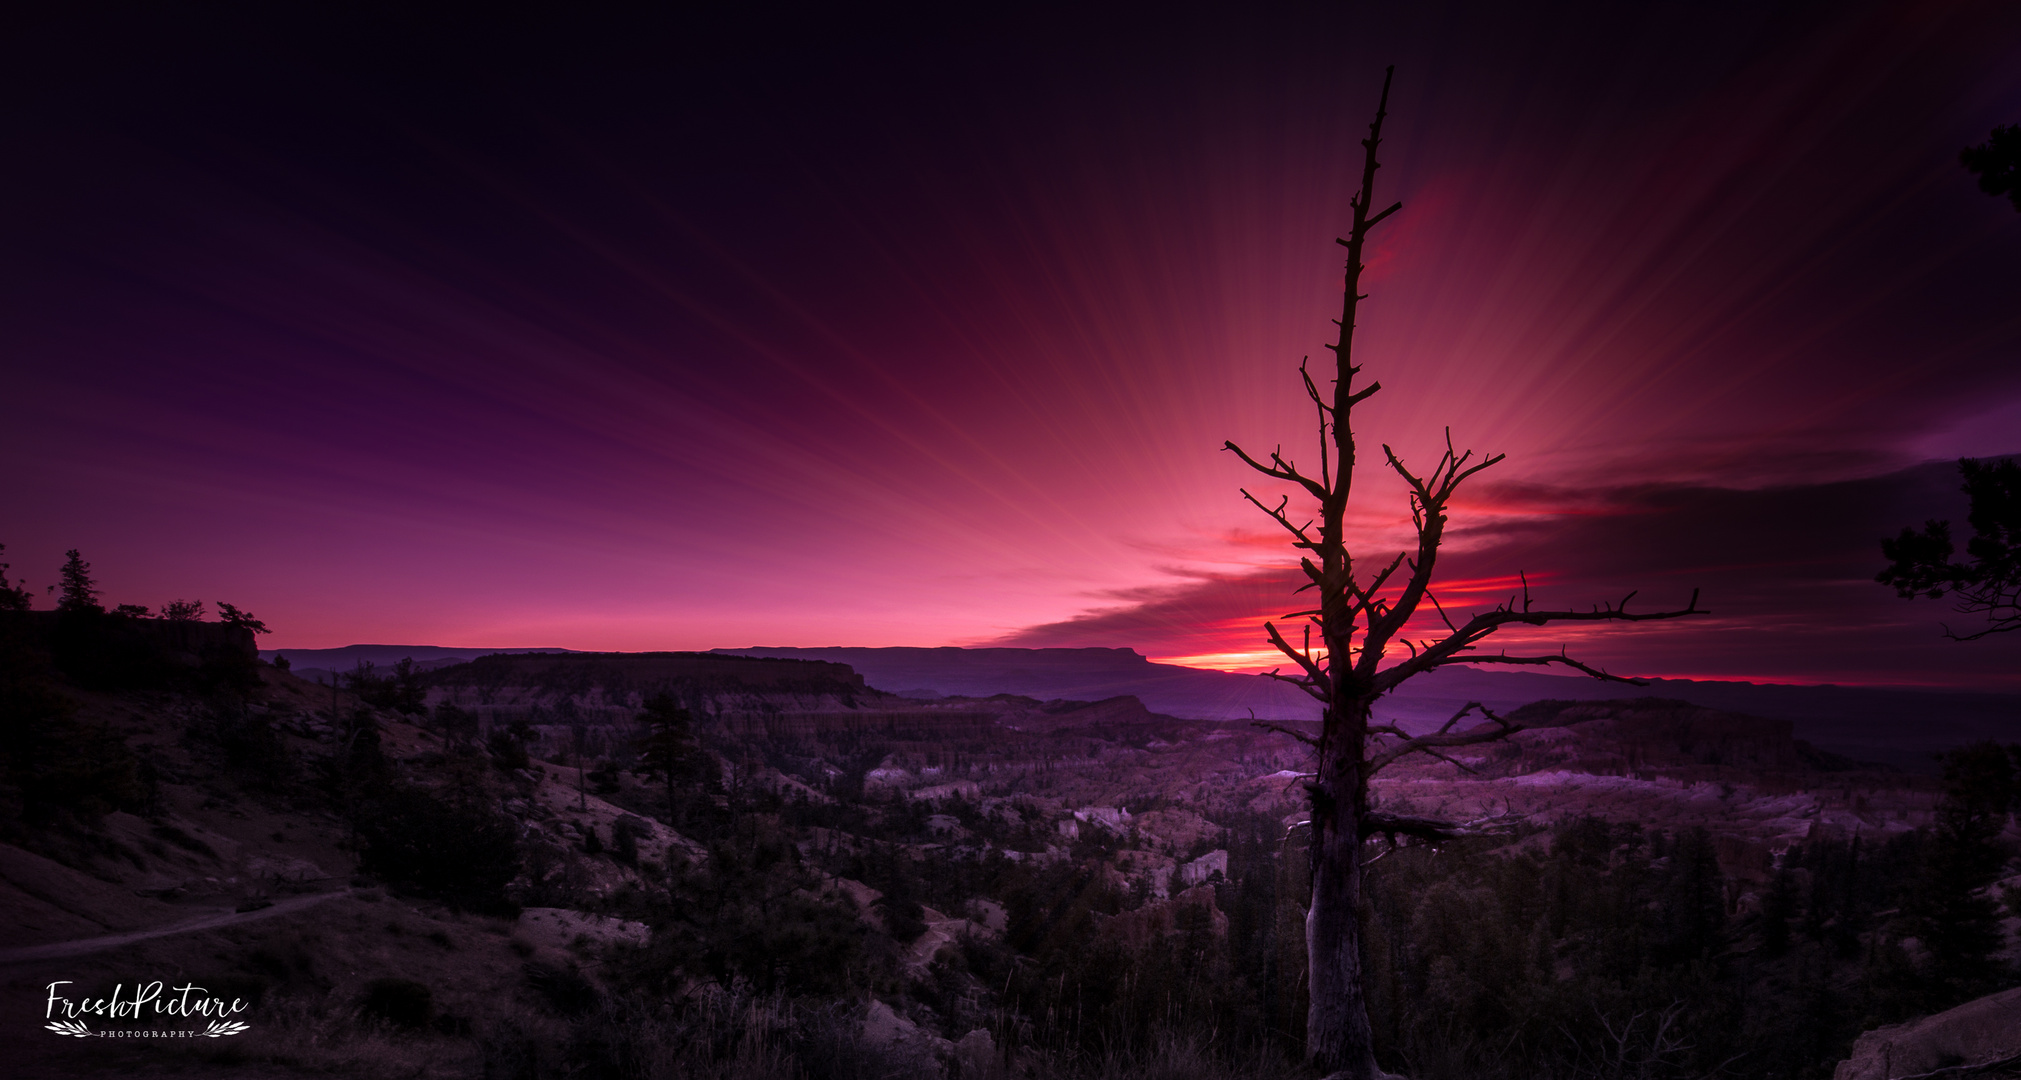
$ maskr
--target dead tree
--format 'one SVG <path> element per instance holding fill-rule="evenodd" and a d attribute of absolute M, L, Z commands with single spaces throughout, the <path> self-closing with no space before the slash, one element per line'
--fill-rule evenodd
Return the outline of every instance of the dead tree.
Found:
<path fill-rule="evenodd" d="M 1448 430 L 1444 454 L 1426 476 L 1417 474 L 1384 444 L 1385 464 L 1408 484 L 1416 535 L 1415 551 L 1401 552 L 1369 576 L 1357 571 L 1343 526 L 1357 458 L 1350 411 L 1379 390 L 1377 382 L 1356 390 L 1352 348 L 1365 243 L 1372 229 L 1402 207 L 1400 201 L 1376 212 L 1373 192 L 1392 67 L 1369 133 L 1359 192 L 1352 200 L 1352 229 L 1339 243 L 1347 249 L 1344 293 L 1335 352 L 1337 376 L 1328 395 L 1301 363 L 1303 387 L 1317 409 L 1319 457 L 1317 472 L 1300 468 L 1279 449 L 1260 461 L 1229 441 L 1224 447 L 1266 477 L 1293 484 L 1318 503 L 1316 521 L 1293 516 L 1288 495 L 1273 506 L 1245 488 L 1242 494 L 1288 532 L 1316 604 L 1281 617 L 1305 621 L 1302 646 L 1294 646 L 1274 622 L 1265 624 L 1269 641 L 1298 667 L 1296 675 L 1272 674 L 1297 685 L 1324 706 L 1319 737 L 1300 736 L 1316 750 L 1316 771 L 1309 782 L 1312 891 L 1306 926 L 1309 972 L 1308 1056 L 1323 1073 L 1341 1080 L 1370 1080 L 1378 1075 L 1362 983 L 1358 916 L 1365 840 L 1380 836 L 1438 842 L 1465 835 L 1470 825 L 1385 814 L 1371 803 L 1370 782 L 1379 769 L 1419 752 L 1450 762 L 1447 750 L 1507 737 L 1519 728 L 1475 703 L 1433 733 L 1417 735 L 1371 720 L 1376 700 L 1412 677 L 1455 663 L 1567 667 L 1599 679 L 1634 683 L 1559 653 L 1524 655 L 1479 652 L 1482 642 L 1504 626 L 1541 626 L 1552 622 L 1645 621 L 1700 614 L 1697 592 L 1683 609 L 1630 613 L 1629 598 L 1583 610 L 1542 609 L 1533 604 L 1528 587 L 1502 605 L 1455 620 L 1433 594 L 1433 577 L 1452 499 L 1462 482 L 1503 459 L 1454 451 Z M 1444 629 L 1423 641 L 1406 636 L 1410 621 L 1427 604 Z M 1487 719 L 1469 729 L 1459 726 L 1476 709 Z M 1386 665 L 1384 660 L 1400 645 L 1404 657 Z"/>

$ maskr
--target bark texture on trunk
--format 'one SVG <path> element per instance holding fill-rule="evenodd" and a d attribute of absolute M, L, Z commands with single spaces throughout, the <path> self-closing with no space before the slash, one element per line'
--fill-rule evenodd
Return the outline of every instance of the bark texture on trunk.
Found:
<path fill-rule="evenodd" d="M 1371 1080 L 1379 1074 L 1374 1058 L 1373 1039 L 1363 988 L 1359 914 L 1361 906 L 1361 817 L 1367 811 L 1361 752 L 1370 714 L 1366 702 L 1350 702 L 1341 706 L 1341 714 L 1328 718 L 1332 736 L 1323 752 L 1320 774 L 1312 785 L 1312 897 L 1305 924 L 1309 963 L 1308 1056 L 1324 1075 L 1342 1080 Z"/>

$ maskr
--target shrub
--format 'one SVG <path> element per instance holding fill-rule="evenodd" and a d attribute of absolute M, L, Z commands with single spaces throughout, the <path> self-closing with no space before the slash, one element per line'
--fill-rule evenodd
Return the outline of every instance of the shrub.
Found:
<path fill-rule="evenodd" d="M 397 783 L 380 787 L 356 806 L 356 826 L 366 845 L 360 869 L 381 878 L 436 897 L 455 907 L 502 913 L 512 909 L 504 895 L 505 886 L 519 873 L 520 864 L 515 824 L 475 802 L 459 803 L 447 801 L 427 790 Z"/>
<path fill-rule="evenodd" d="M 638 839 L 651 835 L 651 830 L 644 820 L 632 815 L 623 815 L 612 823 L 613 857 L 628 865 L 636 864 L 638 856 Z"/>
<path fill-rule="evenodd" d="M 522 969 L 528 982 L 557 1013 L 566 1016 L 582 1016 L 598 1005 L 600 996 L 595 986 L 576 968 L 529 962 Z"/>
<path fill-rule="evenodd" d="M 883 896 L 872 905 L 880 911 L 887 933 L 895 940 L 903 944 L 910 944 L 924 934 L 928 927 L 924 919 L 924 909 L 918 902 L 901 896 Z"/>
<path fill-rule="evenodd" d="M 227 766 L 254 786 L 270 790 L 285 789 L 294 778 L 297 764 L 284 739 L 267 717 L 256 715 L 239 703 L 227 700 L 190 726 L 186 734 L 187 740 L 207 744 L 222 752 Z"/>
<path fill-rule="evenodd" d="M 656 919 L 652 944 L 641 957 L 647 982 L 664 982 L 676 971 L 706 978 L 723 987 L 744 986 L 763 994 L 833 996 L 860 987 L 865 976 L 865 932 L 852 903 L 820 895 L 820 879 L 799 866 L 793 847 L 774 836 L 756 836 L 741 846 L 718 843 L 705 862 L 695 867 L 677 864 L 670 868 L 669 884 L 676 902 Z"/>
<path fill-rule="evenodd" d="M 377 979 L 368 984 L 362 1007 L 365 1016 L 389 1022 L 399 1027 L 411 1030 L 420 1028 L 427 1024 L 434 1011 L 432 992 L 424 983 L 402 978 L 390 977 Z"/>
<path fill-rule="evenodd" d="M 178 827 L 167 823 L 157 823 L 152 828 L 153 835 L 187 851 L 213 858 L 217 858 L 217 853 L 209 844 Z"/>
<path fill-rule="evenodd" d="M 530 761 L 524 742 L 507 731 L 494 731 L 489 737 L 487 745 L 495 765 L 500 769 L 508 772 L 527 768 Z"/>

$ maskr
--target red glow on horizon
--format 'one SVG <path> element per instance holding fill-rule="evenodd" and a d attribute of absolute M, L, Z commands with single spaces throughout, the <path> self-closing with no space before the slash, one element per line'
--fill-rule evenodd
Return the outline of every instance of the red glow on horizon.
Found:
<path fill-rule="evenodd" d="M 1319 435 L 1296 373 L 1301 356 L 1327 382 L 1342 225 L 1380 70 L 1398 64 L 1378 196 L 1404 202 L 1372 248 L 1355 358 L 1384 390 L 1355 411 L 1361 458 L 1347 524 L 1362 568 L 1412 546 L 1407 494 L 1382 464 L 1384 443 L 1420 472 L 1446 445 L 1508 455 L 1455 504 L 1435 592 L 1454 621 L 1530 590 L 1538 607 L 1677 606 L 1698 586 L 1716 618 L 1600 632 L 1576 625 L 1496 636 L 1487 646 L 1709 678 L 2011 684 L 2016 641 L 1951 649 L 1935 636 L 1943 605 L 1900 602 L 1872 583 L 1878 536 L 1929 517 L 1960 517 L 1949 480 L 1917 463 L 2007 447 L 2021 394 L 2014 216 L 1956 166 L 1960 139 L 2021 117 L 2021 8 L 1979 0 L 1934 9 L 1886 1 L 1820 13 L 1815 26 L 1648 6 L 1536 15 L 1490 4 L 1461 20 L 1317 7 L 1143 26 L 1033 21 L 974 39 L 754 41 L 749 52 L 607 70 L 596 49 L 507 72 L 290 40 L 299 70 L 267 70 L 193 28 L 179 41 L 57 57 L 11 132 L 0 338 L 17 409 L 0 429 L 4 559 L 38 591 L 75 546 L 115 603 L 200 597 L 257 611 L 282 649 L 388 642 L 644 651 L 763 644 L 1108 646 L 1220 671 L 1280 667 L 1260 624 L 1306 606 L 1292 549 L 1236 492 L 1276 501 L 1221 445 L 1312 461 Z M 1444 632 L 1428 603 L 1406 634 Z"/>

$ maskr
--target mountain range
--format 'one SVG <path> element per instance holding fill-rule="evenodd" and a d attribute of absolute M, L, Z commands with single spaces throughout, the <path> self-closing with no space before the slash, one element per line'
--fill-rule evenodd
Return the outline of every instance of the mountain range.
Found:
<path fill-rule="evenodd" d="M 1582 677 L 1453 667 L 1418 677 L 1383 700 L 1377 715 L 1415 729 L 1439 723 L 1470 701 L 1504 711 L 1542 700 L 1587 701 L 1618 699 L 1629 693 L 1685 701 L 1707 708 L 1790 721 L 1795 737 L 1848 757 L 1916 771 L 1932 771 L 1932 753 L 1976 740 L 2021 738 L 2021 695 L 1909 687 L 1874 687 L 1654 679 L 1642 690 Z M 1186 719 L 1313 720 L 1320 706 L 1296 687 L 1264 676 L 1190 668 L 1153 662 L 1134 650 L 1119 648 L 980 648 L 756 647 L 712 649 L 716 654 L 823 661 L 848 665 L 875 689 L 914 699 L 1015 694 L 1042 700 L 1098 701 L 1121 696 L 1134 696 L 1151 712 Z M 351 670 L 362 661 L 385 668 L 406 657 L 427 671 L 495 653 L 567 653 L 563 648 L 494 648 L 421 645 L 354 645 L 336 649 L 261 651 L 263 660 L 286 654 L 297 674 L 315 680 Z"/>
<path fill-rule="evenodd" d="M 1592 701 L 1647 696 L 1686 701 L 1704 708 L 1791 721 L 1795 737 L 1859 760 L 1880 762 L 1915 771 L 1932 769 L 1931 753 L 1981 739 L 2012 740 L 2021 736 L 2021 695 L 1911 688 L 1773 684 L 1652 678 L 1642 689 L 1584 677 L 1452 667 L 1418 677 L 1384 698 L 1376 714 L 1415 729 L 1441 722 L 1471 701 L 1502 711 L 1543 700 Z M 1253 716 L 1265 720 L 1317 719 L 1320 706 L 1292 685 L 1265 677 L 1155 663 L 1130 649 L 791 648 L 754 647 L 714 651 L 738 655 L 819 660 L 848 664 L 872 686 L 905 696 L 985 696 L 997 693 L 1094 701 L 1121 695 L 1137 696 L 1151 712 L 1184 718 L 1224 720 Z"/>

